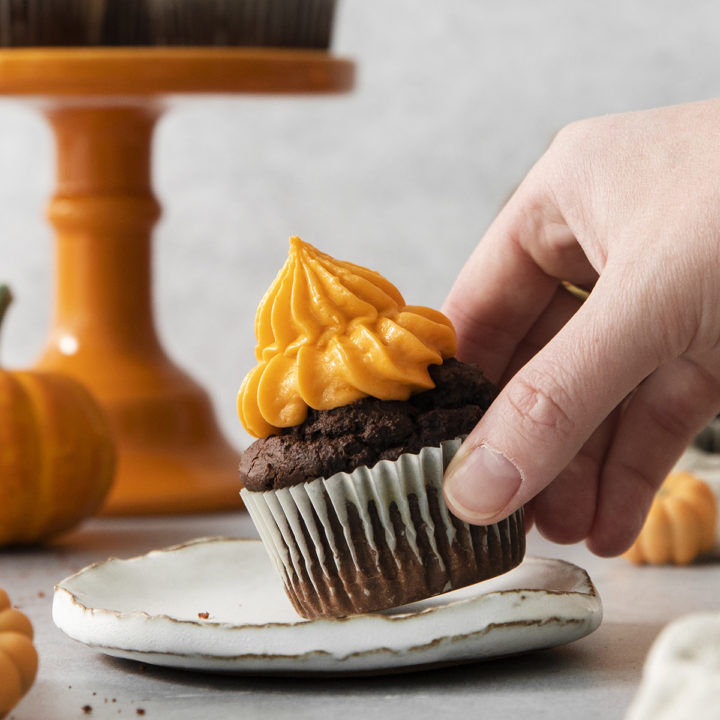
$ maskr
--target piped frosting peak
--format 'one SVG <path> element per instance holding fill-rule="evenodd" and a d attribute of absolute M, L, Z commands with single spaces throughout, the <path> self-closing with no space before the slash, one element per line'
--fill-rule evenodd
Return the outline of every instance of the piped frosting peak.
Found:
<path fill-rule="evenodd" d="M 388 400 L 406 400 L 411 393 L 435 387 L 426 368 L 456 354 L 456 337 L 452 324 L 441 312 L 425 307 L 407 305 L 397 288 L 377 272 L 348 262 L 336 260 L 297 237 L 291 237 L 288 258 L 259 304 L 255 322 L 257 365 L 245 377 L 238 395 L 238 412 L 244 428 L 255 437 L 264 437 L 305 421 L 309 407 L 320 410 L 332 409 L 367 396 Z"/>

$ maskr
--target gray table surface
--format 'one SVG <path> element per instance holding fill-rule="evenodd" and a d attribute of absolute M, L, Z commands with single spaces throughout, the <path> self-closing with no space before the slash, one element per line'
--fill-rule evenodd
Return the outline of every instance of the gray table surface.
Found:
<path fill-rule="evenodd" d="M 8 716 L 17 720 L 61 720 L 84 717 L 105 718 L 135 717 L 210 720 L 214 718 L 376 718 L 491 717 L 506 713 L 513 717 L 554 718 L 622 718 L 638 686 L 646 653 L 662 626 L 679 615 L 700 610 L 717 610 L 720 593 L 720 564 L 705 563 L 685 568 L 635 568 L 621 558 L 598 559 L 580 545 L 566 547 L 550 544 L 533 531 L 529 537 L 528 554 L 567 559 L 587 569 L 601 594 L 605 617 L 598 631 L 572 644 L 516 657 L 400 675 L 361 678 L 295 679 L 214 676 L 155 667 L 109 658 L 66 637 L 51 622 L 53 584 L 90 563 L 110 556 L 128 557 L 200 536 L 256 536 L 246 514 L 167 518 L 97 518 L 45 549 L 0 551 L 0 584 L 33 622 L 42 665 L 32 690 Z"/>

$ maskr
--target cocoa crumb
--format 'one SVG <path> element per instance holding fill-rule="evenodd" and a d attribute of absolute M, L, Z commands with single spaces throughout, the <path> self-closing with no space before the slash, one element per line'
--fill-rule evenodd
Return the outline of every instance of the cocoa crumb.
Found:
<path fill-rule="evenodd" d="M 198 617 L 202 619 L 208 619 L 209 617 L 209 612 L 205 611 L 206 612 L 200 612 L 198 613 Z"/>
<path fill-rule="evenodd" d="M 84 705 L 82 708 L 83 713 L 87 715 L 92 713 L 92 706 L 88 705 Z"/>
<path fill-rule="evenodd" d="M 137 708 L 136 710 L 136 714 L 141 716 L 144 715 L 145 715 L 145 709 L 141 708 Z"/>
<path fill-rule="evenodd" d="M 46 595 L 45 594 L 43 591 L 38 591 L 37 596 L 39 598 L 45 598 Z"/>

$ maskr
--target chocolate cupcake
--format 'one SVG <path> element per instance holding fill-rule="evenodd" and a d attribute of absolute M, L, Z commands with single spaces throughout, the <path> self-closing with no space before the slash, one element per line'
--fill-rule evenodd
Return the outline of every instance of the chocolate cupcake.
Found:
<path fill-rule="evenodd" d="M 520 563 L 525 552 L 522 509 L 499 524 L 472 527 L 451 515 L 444 502 L 441 488 L 443 472 L 466 434 L 472 429 L 495 396 L 495 390 L 478 369 L 455 360 L 455 333 L 448 319 L 438 311 L 406 304 L 397 289 L 377 272 L 331 258 L 297 238 L 291 238 L 289 259 L 259 305 L 256 322 L 258 364 L 245 378 L 238 397 L 239 416 L 247 430 L 260 438 L 243 453 L 240 465 L 244 502 L 298 612 L 305 617 L 335 616 L 374 611 L 411 602 L 499 575 Z"/>

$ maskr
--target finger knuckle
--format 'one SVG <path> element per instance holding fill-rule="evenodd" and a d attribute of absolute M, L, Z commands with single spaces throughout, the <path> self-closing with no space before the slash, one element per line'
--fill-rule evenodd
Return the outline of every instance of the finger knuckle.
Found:
<path fill-rule="evenodd" d="M 568 412 L 564 409 L 569 405 L 567 392 L 556 382 L 551 382 L 547 378 L 542 381 L 537 378 L 518 377 L 507 387 L 507 397 L 508 401 L 515 411 L 515 419 L 527 434 L 532 436 L 539 435 L 551 431 L 554 437 L 570 437 L 574 424 Z"/>
<path fill-rule="evenodd" d="M 683 398 L 667 396 L 661 403 L 649 401 L 645 403 L 645 410 L 650 422 L 661 431 L 662 435 L 671 440 L 679 438 L 689 442 L 697 430 L 696 414 L 689 401 Z"/>
<path fill-rule="evenodd" d="M 595 119 L 587 119 L 571 123 L 562 128 L 554 137 L 547 151 L 536 166 L 547 183 L 547 191 L 552 194 L 555 202 L 570 224 L 578 222 L 583 219 L 583 209 L 592 187 L 593 166 L 598 162 L 598 137 L 600 129 Z"/>
<path fill-rule="evenodd" d="M 576 157 L 578 153 L 582 151 L 585 146 L 585 137 L 587 132 L 586 128 L 585 121 L 576 121 L 560 129 L 554 136 L 546 153 L 546 157 L 552 158 L 555 162 L 562 161 L 566 158 L 571 158 Z"/>
<path fill-rule="evenodd" d="M 550 147 L 556 151 L 566 151 L 575 152 L 579 149 L 585 148 L 597 137 L 598 131 L 598 127 L 602 122 L 602 118 L 589 118 L 575 121 L 568 124 L 561 128 L 556 134 Z"/>
<path fill-rule="evenodd" d="M 622 458 L 614 458 L 611 466 L 613 474 L 617 477 L 622 478 L 624 485 L 637 499 L 635 503 L 628 503 L 628 510 L 634 509 L 634 525 L 640 527 L 644 518 L 644 509 L 654 495 L 663 480 L 663 474 L 649 470 L 643 465 L 641 459 L 626 460 Z"/>

